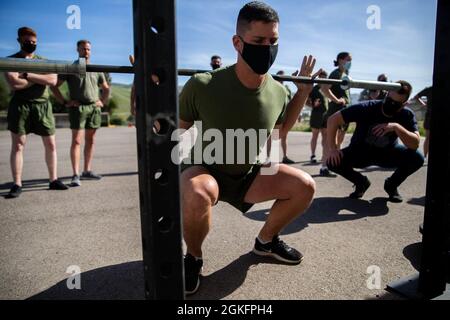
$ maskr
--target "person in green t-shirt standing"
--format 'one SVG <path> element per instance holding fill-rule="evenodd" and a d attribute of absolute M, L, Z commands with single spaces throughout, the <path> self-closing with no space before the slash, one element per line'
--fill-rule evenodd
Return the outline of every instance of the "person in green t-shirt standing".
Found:
<path fill-rule="evenodd" d="M 285 136 L 280 137 L 282 150 L 283 154 L 283 158 L 282 163 L 287 164 L 295 164 L 295 161 L 291 160 L 287 155 L 287 135 Z M 284 85 L 283 81 L 278 81 L 283 85 L 287 92 L 289 102 L 292 98 L 292 93 L 290 88 L 286 85 Z M 282 70 L 281 69 L 278 73 L 277 71 L 277 75 L 283 75 L 286 73 Z M 300 121 L 300 115 L 298 121 Z"/>
<path fill-rule="evenodd" d="M 185 85 L 180 95 L 180 129 L 187 130 L 195 124 L 199 131 L 199 136 L 190 157 L 183 160 L 181 180 L 181 197 L 183 212 L 184 237 L 187 247 L 187 253 L 184 259 L 186 294 L 193 294 L 198 290 L 203 259 L 202 245 L 211 227 L 212 208 L 219 200 L 227 202 L 242 212 L 246 212 L 255 204 L 275 200 L 267 220 L 256 239 L 253 251 L 256 255 L 269 256 L 289 264 L 299 264 L 304 256 L 299 252 L 279 239 L 280 231 L 309 207 L 315 192 L 315 183 L 310 175 L 298 169 L 282 164 L 273 164 L 270 170 L 258 162 L 255 149 L 262 155 L 261 149 L 274 129 L 279 130 L 279 136 L 285 136 L 295 123 L 312 89 L 311 84 L 297 84 L 298 90 L 289 103 L 285 88 L 267 73 L 277 56 L 279 33 L 279 18 L 276 11 L 263 2 L 254 1 L 245 5 L 240 11 L 237 21 L 237 30 L 232 39 L 233 45 L 238 54 L 237 63 L 231 66 L 207 73 L 194 75 Z M 295 75 L 311 76 L 316 62 L 312 56 L 305 56 L 300 70 Z M 213 142 L 215 147 L 215 157 L 209 157 L 208 152 L 212 147 Z M 196 159 L 196 150 L 200 152 L 200 159 Z M 234 145 L 235 140 L 240 140 L 242 144 Z M 211 135 L 215 135 L 217 139 L 211 139 Z M 246 161 L 239 161 L 242 156 Z"/>
<path fill-rule="evenodd" d="M 431 122 L 432 102 L 432 87 L 427 87 L 418 93 L 413 99 L 413 101 L 415 100 L 419 102 L 419 103 L 422 107 L 426 107 L 426 111 L 424 123 L 423 125 L 426 132 L 426 135 L 423 148 L 425 158 L 427 158 L 429 151 L 430 129 Z M 423 96 L 427 98 L 427 102 L 426 103 L 422 100 Z"/>
<path fill-rule="evenodd" d="M 322 137 L 322 145 L 323 149 L 322 160 L 321 162 L 324 163 L 324 161 L 327 157 L 326 150 L 327 152 L 326 143 L 326 133 L 327 129 L 326 128 L 328 104 L 328 100 L 321 91 L 321 85 L 315 85 L 310 95 L 309 104 L 312 109 L 310 119 L 310 126 L 312 130 L 311 147 L 311 156 L 310 158 L 311 164 L 317 163 L 316 154 L 316 150 L 319 133 Z M 328 77 L 327 73 L 324 71 L 318 76 L 321 78 L 326 78 Z"/>
<path fill-rule="evenodd" d="M 23 151 L 26 141 L 26 136 L 31 133 L 41 136 L 45 149 L 45 158 L 48 169 L 50 182 L 49 187 L 52 190 L 66 190 L 67 188 L 57 177 L 57 157 L 55 135 L 55 122 L 49 97 L 47 86 L 55 85 L 57 81 L 57 74 L 41 74 L 29 73 L 7 72 L 5 76 L 13 94 L 12 98 L 9 105 L 7 118 L 8 124 L 8 129 L 11 133 L 12 145 L 10 160 L 11 167 L 14 183 L 7 197 L 10 198 L 18 198 L 22 192 Z M 44 59 L 34 54 L 37 47 L 37 35 L 34 30 L 28 27 L 23 27 L 18 30 L 18 41 L 21 47 L 21 51 L 9 57 L 20 59 Z"/>
<path fill-rule="evenodd" d="M 94 150 L 96 130 L 101 127 L 101 110 L 107 103 L 110 91 L 109 86 L 103 73 L 90 72 L 84 77 L 77 75 L 59 75 L 57 86 L 53 87 L 52 91 L 59 103 L 63 104 L 68 107 L 69 113 L 70 126 L 72 130 L 72 142 L 70 152 L 73 174 L 71 186 L 75 187 L 81 185 L 80 179 L 100 180 L 102 177 L 91 170 Z M 77 44 L 77 50 L 80 58 L 85 58 L 87 64 L 90 63 L 91 51 L 91 43 L 87 40 L 80 40 Z M 80 177 L 79 171 L 81 147 L 83 136 L 85 137 L 84 160 L 84 170 Z M 69 90 L 70 100 L 65 100 L 58 87 L 62 85 L 66 80 Z M 99 99 L 99 87 L 101 90 L 101 96 Z"/>
<path fill-rule="evenodd" d="M 350 105 L 351 101 L 350 93 L 350 89 L 344 90 L 340 85 L 334 84 L 336 85 L 323 85 L 321 90 L 326 97 L 330 100 L 328 110 L 327 118 L 331 117 L 335 113 Z M 340 80 L 349 74 L 351 67 L 352 57 L 349 52 L 340 52 L 334 62 L 334 66 L 338 67 L 330 74 L 329 78 Z M 349 126 L 346 124 L 339 128 L 337 135 L 338 146 L 341 147 L 342 144 Z M 334 176 L 329 171 L 329 169 L 324 164 L 320 171 L 320 176 Z"/>
<path fill-rule="evenodd" d="M 218 55 L 213 55 L 211 58 L 210 65 L 212 69 L 213 70 L 214 70 L 218 69 L 222 67 L 222 58 Z"/>

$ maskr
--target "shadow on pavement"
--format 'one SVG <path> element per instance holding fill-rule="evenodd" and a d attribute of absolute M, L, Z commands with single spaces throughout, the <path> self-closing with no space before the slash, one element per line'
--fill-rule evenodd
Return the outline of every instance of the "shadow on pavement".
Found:
<path fill-rule="evenodd" d="M 121 264 L 104 267 L 81 273 L 81 290 L 69 290 L 67 287 L 67 280 L 63 280 L 50 288 L 29 298 L 29 300 L 122 300 L 139 300 L 144 299 L 144 283 L 143 266 L 142 261 L 134 261 Z"/>
<path fill-rule="evenodd" d="M 387 205 L 388 199 L 386 198 L 374 198 L 373 200 L 369 201 L 358 199 L 351 199 L 347 197 L 343 198 L 324 197 L 315 199 L 306 213 L 295 220 L 280 233 L 284 235 L 298 232 L 307 227 L 309 223 L 317 224 L 335 222 L 347 221 L 359 219 L 367 217 L 373 217 L 385 215 L 390 211 Z M 246 213 L 243 215 L 250 219 L 260 221 L 265 221 L 270 209 L 265 209 Z M 340 214 L 342 210 L 350 211 L 353 214 Z"/>
<path fill-rule="evenodd" d="M 218 300 L 227 297 L 243 284 L 247 276 L 248 271 L 254 266 L 262 263 L 267 264 L 284 264 L 272 258 L 260 257 L 250 252 L 241 256 L 223 268 L 209 275 L 202 277 L 199 291 L 194 295 L 188 298 L 191 300 Z"/>
<path fill-rule="evenodd" d="M 28 300 L 139 300 L 144 299 L 144 283 L 143 266 L 142 261 L 134 261 L 121 264 L 104 267 L 88 271 L 81 273 L 81 290 L 69 290 L 67 287 L 67 279 L 63 280 L 51 287 L 35 295 L 28 298 Z M 192 299 L 215 300 L 223 298 L 232 293 L 242 285 L 247 277 L 247 273 L 251 267 L 262 263 L 283 264 L 270 258 L 260 257 L 249 252 L 243 255 L 225 267 L 201 279 L 201 286 L 197 294 L 187 298 Z"/>
<path fill-rule="evenodd" d="M 22 182 L 23 188 L 23 192 L 48 190 L 49 183 L 49 179 L 36 179 L 32 180 L 26 180 Z M 0 196 L 6 197 L 13 184 L 12 182 L 0 184 Z M 100 174 L 104 177 L 112 177 L 129 176 L 138 175 L 138 172 L 125 172 L 121 173 L 112 173 Z M 70 175 L 65 177 L 58 178 L 65 183 L 69 183 L 72 177 Z"/>
<path fill-rule="evenodd" d="M 404 256 L 408 259 L 413 267 L 418 271 L 420 270 L 420 266 L 422 251 L 422 242 L 418 242 L 418 243 L 411 244 L 405 247 L 403 251 Z"/>
<path fill-rule="evenodd" d="M 417 198 L 412 198 L 406 203 L 419 206 L 425 206 L 425 203 L 426 197 L 424 196 Z"/>

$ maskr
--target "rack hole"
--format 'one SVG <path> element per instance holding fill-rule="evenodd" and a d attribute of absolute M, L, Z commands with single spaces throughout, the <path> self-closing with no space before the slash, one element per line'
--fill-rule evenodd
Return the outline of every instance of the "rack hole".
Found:
<path fill-rule="evenodd" d="M 158 219 L 158 226 L 161 232 L 165 233 L 169 232 L 172 228 L 173 222 L 172 224 L 172 219 L 169 217 L 163 216 Z"/>
<path fill-rule="evenodd" d="M 151 28 L 150 26 L 151 31 L 155 34 L 159 34 L 165 31 L 165 23 L 163 18 L 161 17 L 156 17 L 152 19 L 151 24 Z"/>
<path fill-rule="evenodd" d="M 154 174 L 154 178 L 157 183 L 161 185 L 166 185 L 169 181 L 169 175 L 167 170 L 165 169 L 158 169 Z"/>

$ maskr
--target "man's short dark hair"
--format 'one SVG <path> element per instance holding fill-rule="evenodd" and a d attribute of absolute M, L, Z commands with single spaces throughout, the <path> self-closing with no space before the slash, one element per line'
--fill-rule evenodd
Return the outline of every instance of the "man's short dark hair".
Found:
<path fill-rule="evenodd" d="M 18 37 L 20 38 L 24 36 L 32 36 L 37 37 L 37 33 L 32 29 L 28 27 L 22 27 L 18 29 Z"/>
<path fill-rule="evenodd" d="M 328 78 L 328 74 L 325 70 L 321 70 L 323 71 L 318 75 L 324 78 Z"/>
<path fill-rule="evenodd" d="M 408 82 L 404 80 L 399 80 L 401 81 L 397 81 L 397 83 L 401 84 L 402 88 L 397 92 L 402 95 L 406 95 L 407 97 L 406 101 L 409 100 L 411 94 L 413 89 L 412 85 Z"/>
<path fill-rule="evenodd" d="M 77 43 L 77 48 L 81 46 L 81 45 L 90 44 L 92 43 L 88 40 L 82 39 L 84 40 L 79 40 Z"/>
<path fill-rule="evenodd" d="M 387 82 L 387 78 L 388 79 L 386 75 L 384 74 L 380 74 L 377 79 L 378 81 Z"/>
<path fill-rule="evenodd" d="M 221 59 L 219 60 L 223 59 L 221 57 L 217 55 L 213 55 L 211 58 L 211 61 L 217 59 Z"/>
<path fill-rule="evenodd" d="M 263 2 L 257 1 L 253 1 L 246 4 L 240 11 L 238 16 L 237 25 L 237 34 L 242 34 L 245 30 L 249 29 L 251 22 L 256 21 L 261 21 L 265 23 L 279 23 L 279 17 L 277 12 L 271 7 Z"/>

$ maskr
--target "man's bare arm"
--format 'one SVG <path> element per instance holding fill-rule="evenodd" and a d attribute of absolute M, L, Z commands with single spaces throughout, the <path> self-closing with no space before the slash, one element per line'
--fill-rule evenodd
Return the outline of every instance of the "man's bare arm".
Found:
<path fill-rule="evenodd" d="M 420 134 L 418 131 L 414 132 L 411 132 L 407 130 L 402 126 L 398 123 L 395 127 L 395 131 L 397 135 L 407 148 L 414 150 L 418 150 L 420 143 Z"/>
<path fill-rule="evenodd" d="M 60 79 L 58 79 L 57 84 L 54 86 L 50 87 L 50 89 L 57 101 L 59 103 L 63 105 L 66 103 L 64 102 L 66 102 L 64 97 L 59 89 L 59 88 L 63 83 L 64 81 Z"/>
<path fill-rule="evenodd" d="M 37 84 L 49 86 L 53 86 L 57 85 L 58 79 L 57 74 L 42 74 L 44 75 L 32 73 L 28 73 L 27 76 L 28 81 L 30 81 Z"/>
<path fill-rule="evenodd" d="M 15 72 L 5 72 L 5 77 L 9 86 L 12 91 L 16 91 L 25 89 L 30 87 L 34 84 L 26 79 L 22 78 L 21 78 L 19 73 Z"/>
<path fill-rule="evenodd" d="M 342 116 L 341 112 L 337 112 L 331 116 L 328 120 L 327 125 L 327 144 L 329 149 L 332 150 L 337 150 L 338 145 L 336 139 L 338 130 L 341 126 L 345 125 L 345 122 Z"/>
<path fill-rule="evenodd" d="M 110 96 L 110 87 L 106 81 L 105 81 L 101 84 L 102 94 L 100 100 L 104 106 L 105 105 L 109 102 L 108 101 Z"/>
<path fill-rule="evenodd" d="M 331 90 L 331 85 L 322 85 L 321 88 L 321 92 L 331 101 L 337 104 L 343 104 L 343 106 L 346 102 L 344 98 L 339 99 L 335 96 Z"/>

